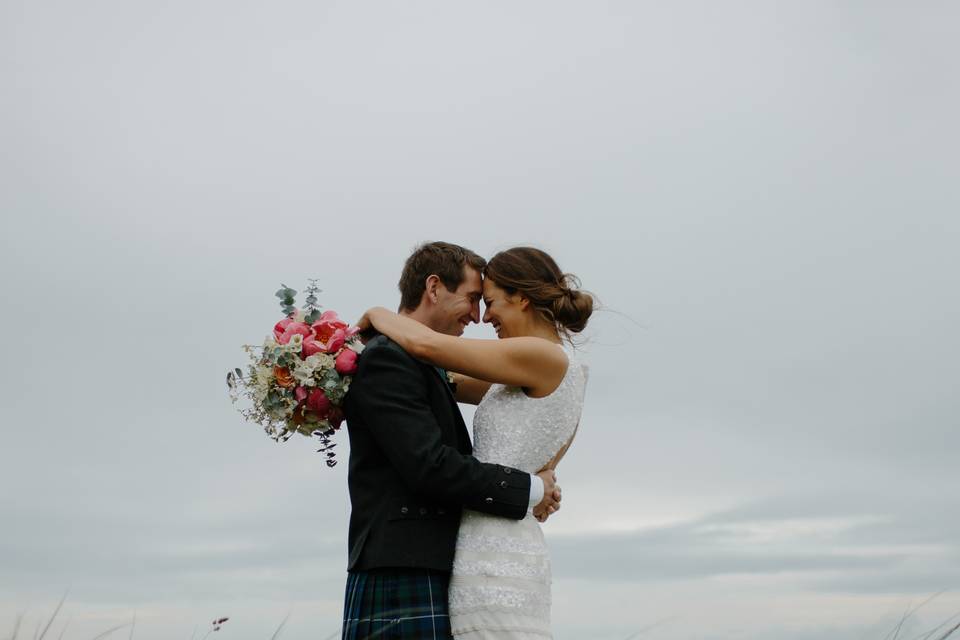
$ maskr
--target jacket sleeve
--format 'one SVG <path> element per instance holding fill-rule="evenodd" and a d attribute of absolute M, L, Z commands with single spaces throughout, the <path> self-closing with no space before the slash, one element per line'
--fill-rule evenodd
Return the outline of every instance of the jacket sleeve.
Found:
<path fill-rule="evenodd" d="M 444 503 L 460 504 L 474 510 L 515 519 L 523 519 L 528 509 L 531 478 L 527 473 L 500 465 L 483 463 L 442 443 L 440 427 L 430 405 L 421 367 L 407 354 L 389 345 L 383 344 L 367 348 L 349 392 L 351 404 L 367 426 L 375 440 L 410 490 Z"/>

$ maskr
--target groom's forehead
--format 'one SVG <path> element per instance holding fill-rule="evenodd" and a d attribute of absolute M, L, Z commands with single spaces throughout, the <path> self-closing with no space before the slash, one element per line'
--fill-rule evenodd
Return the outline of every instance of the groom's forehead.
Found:
<path fill-rule="evenodd" d="M 483 286 L 483 278 L 481 272 L 469 266 L 465 268 L 465 277 L 461 286 L 463 290 L 470 294 L 482 292 Z"/>

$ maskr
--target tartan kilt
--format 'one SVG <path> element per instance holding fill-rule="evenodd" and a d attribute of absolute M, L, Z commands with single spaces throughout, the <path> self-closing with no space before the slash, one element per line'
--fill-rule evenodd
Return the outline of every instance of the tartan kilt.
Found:
<path fill-rule="evenodd" d="M 385 640 L 389 639 L 420 640 L 452 640 L 449 617 L 447 592 L 451 573 L 432 570 L 397 568 L 349 572 L 346 583 L 342 640 Z"/>

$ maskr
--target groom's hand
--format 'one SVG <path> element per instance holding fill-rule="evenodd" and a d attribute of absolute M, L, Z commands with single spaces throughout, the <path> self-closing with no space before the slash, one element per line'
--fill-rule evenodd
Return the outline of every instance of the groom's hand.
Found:
<path fill-rule="evenodd" d="M 540 503 L 533 508 L 533 515 L 538 521 L 543 522 L 560 508 L 561 492 L 560 487 L 556 483 L 556 474 L 554 470 L 550 469 L 545 469 L 536 474 L 543 481 L 544 487 L 544 496 Z"/>

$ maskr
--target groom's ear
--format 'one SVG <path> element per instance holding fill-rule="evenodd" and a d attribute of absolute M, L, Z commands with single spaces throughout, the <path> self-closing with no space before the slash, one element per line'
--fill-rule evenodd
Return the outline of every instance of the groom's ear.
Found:
<path fill-rule="evenodd" d="M 426 278 L 425 285 L 425 294 L 428 300 L 433 303 L 438 302 L 439 288 L 442 284 L 440 279 L 436 274 L 431 274 Z"/>

